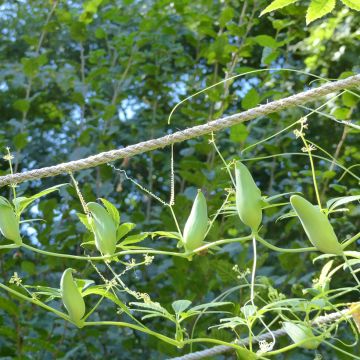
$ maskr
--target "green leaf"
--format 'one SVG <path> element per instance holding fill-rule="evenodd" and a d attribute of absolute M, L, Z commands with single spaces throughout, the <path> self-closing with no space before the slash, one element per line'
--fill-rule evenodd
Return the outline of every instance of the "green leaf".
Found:
<path fill-rule="evenodd" d="M 164 238 L 163 237 L 167 238 L 171 238 L 175 239 L 180 240 L 181 238 L 180 234 L 176 232 L 159 231 L 155 231 L 155 232 L 150 233 L 153 239 L 156 236 L 160 236 L 160 238 Z"/>
<path fill-rule="evenodd" d="M 93 249 L 95 246 L 96 248 L 95 240 L 93 240 L 89 241 L 83 242 L 79 245 L 84 248 Z"/>
<path fill-rule="evenodd" d="M 103 198 L 100 198 L 101 201 L 105 207 L 107 211 L 111 216 L 114 221 L 116 228 L 119 226 L 120 222 L 120 215 L 118 211 L 114 205 L 110 202 L 107 200 Z"/>
<path fill-rule="evenodd" d="M 341 2 L 350 8 L 354 10 L 360 11 L 360 4 L 359 0 L 341 0 Z"/>
<path fill-rule="evenodd" d="M 236 352 L 237 356 L 239 360 L 254 360 L 258 359 L 258 356 L 253 352 L 245 348 L 241 349 L 237 349 Z"/>
<path fill-rule="evenodd" d="M 80 213 L 78 213 L 76 214 L 81 222 L 87 229 L 87 231 L 88 229 L 91 233 L 93 230 L 91 226 L 88 218 L 87 215 Z"/>
<path fill-rule="evenodd" d="M 13 104 L 13 108 L 21 112 L 27 112 L 29 110 L 30 106 L 30 101 L 25 99 L 18 99 L 20 100 L 16 100 Z"/>
<path fill-rule="evenodd" d="M 94 282 L 93 280 L 83 279 L 75 279 L 76 284 L 80 291 L 81 292 L 82 292 L 90 286 L 94 284 Z"/>
<path fill-rule="evenodd" d="M 246 110 L 254 107 L 259 104 L 260 100 L 260 98 L 258 92 L 253 88 L 249 90 L 244 97 L 241 102 L 242 107 Z"/>
<path fill-rule="evenodd" d="M 117 241 L 121 240 L 121 238 L 122 238 L 133 229 L 135 228 L 136 224 L 132 223 L 124 223 L 120 225 L 117 230 L 117 236 L 116 234 Z"/>
<path fill-rule="evenodd" d="M 264 47 L 273 48 L 271 49 L 279 47 L 280 44 L 272 37 L 268 35 L 259 35 L 254 38 L 254 40 L 255 42 L 260 45 Z"/>
<path fill-rule="evenodd" d="M 331 12 L 334 9 L 335 5 L 335 0 L 311 0 L 311 2 L 307 11 L 306 18 L 306 24 L 309 24 L 315 20 L 320 18 Z"/>
<path fill-rule="evenodd" d="M 232 305 L 232 303 L 230 302 L 209 302 L 211 303 L 203 304 L 190 308 L 192 309 L 189 310 L 193 311 L 197 311 L 210 308 L 222 306 L 228 305 Z"/>
<path fill-rule="evenodd" d="M 60 289 L 43 286 L 35 286 L 25 285 L 25 287 L 31 289 L 35 290 L 34 292 L 39 295 L 44 295 L 49 296 L 54 298 L 58 298 L 61 297 Z"/>
<path fill-rule="evenodd" d="M 130 302 L 131 307 L 133 305 L 134 305 L 141 308 L 146 309 L 164 314 L 170 315 L 166 309 L 162 307 L 159 303 L 155 302 L 144 303 L 138 302 Z"/>
<path fill-rule="evenodd" d="M 179 314 L 183 312 L 187 309 L 188 309 L 192 302 L 188 300 L 177 300 L 172 303 L 172 307 L 176 314 Z"/>
<path fill-rule="evenodd" d="M 55 186 L 54 186 L 44 190 L 30 197 L 18 197 L 13 200 L 13 201 L 17 215 L 20 215 L 25 209 L 28 206 L 37 199 L 48 194 L 58 190 L 61 187 L 66 185 L 68 184 L 60 184 Z"/>
<path fill-rule="evenodd" d="M 234 9 L 231 7 L 225 7 L 222 11 L 219 19 L 219 23 L 221 27 L 224 27 L 226 23 L 233 19 L 234 13 Z"/>
<path fill-rule="evenodd" d="M 13 142 L 17 150 L 22 150 L 28 143 L 28 134 L 26 133 L 19 133 L 13 137 Z"/>
<path fill-rule="evenodd" d="M 232 126 L 230 129 L 230 140 L 234 142 L 244 142 L 247 138 L 249 134 L 249 132 L 246 125 L 241 123 L 240 124 Z"/>
<path fill-rule="evenodd" d="M 300 0 L 275 0 L 262 11 L 260 15 L 261 16 L 272 11 L 282 8 L 296 2 Z"/>
<path fill-rule="evenodd" d="M 331 199 L 327 202 L 327 207 L 330 209 L 334 209 L 342 205 L 349 203 L 349 202 L 358 201 L 360 200 L 360 195 L 353 195 L 355 196 L 350 196 L 342 197 Z"/>
<path fill-rule="evenodd" d="M 299 347 L 302 347 L 308 349 L 315 349 L 321 344 L 315 337 L 310 327 L 304 324 L 300 323 L 284 322 L 283 324 L 283 328 L 287 334 L 292 340 L 295 344 L 299 343 Z"/>
<path fill-rule="evenodd" d="M 89 295 L 95 294 L 96 295 L 102 296 L 108 299 L 114 303 L 121 308 L 124 312 L 132 317 L 132 316 L 127 306 L 117 297 L 111 292 L 102 286 L 91 286 L 82 292 L 82 296 L 85 297 Z"/>
<path fill-rule="evenodd" d="M 348 107 L 352 107 L 356 105 L 359 100 L 359 98 L 353 94 L 349 92 L 345 92 L 342 96 L 342 100 L 344 105 Z"/>
<path fill-rule="evenodd" d="M 128 237 L 127 237 L 121 242 L 120 247 L 125 246 L 131 244 L 137 243 L 142 241 L 146 238 L 148 237 L 149 233 L 141 233 L 139 234 L 132 235 Z"/>

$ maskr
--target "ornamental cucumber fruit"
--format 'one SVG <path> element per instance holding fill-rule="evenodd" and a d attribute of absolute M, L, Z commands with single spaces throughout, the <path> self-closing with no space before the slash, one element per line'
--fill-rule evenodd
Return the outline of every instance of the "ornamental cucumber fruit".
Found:
<path fill-rule="evenodd" d="M 95 244 L 98 250 L 104 255 L 112 255 L 115 253 L 117 240 L 116 237 L 116 233 L 117 229 L 114 221 L 110 214 L 106 210 L 106 209 L 99 204 L 94 202 L 87 203 L 87 205 L 92 217 L 90 220 L 91 227 L 92 227 L 95 238 Z"/>
<path fill-rule="evenodd" d="M 85 314 L 85 304 L 84 300 L 74 279 L 73 278 L 72 274 L 74 270 L 69 268 L 64 271 L 60 283 L 60 290 L 63 303 L 68 312 L 70 319 L 79 327 L 81 327 L 83 323 L 82 319 Z"/>
<path fill-rule="evenodd" d="M 235 162 L 235 171 L 236 193 L 236 208 L 239 216 L 242 222 L 246 225 L 250 227 L 253 232 L 257 232 L 262 220 L 262 201 L 261 192 L 255 182 L 246 166 L 239 161 Z"/>
<path fill-rule="evenodd" d="M 20 235 L 19 224 L 19 220 L 16 215 L 10 203 L 4 198 L 0 196 L 0 230 L 3 236 L 7 239 L 13 241 L 16 245 L 20 246 L 22 244 L 22 240 Z"/>
<path fill-rule="evenodd" d="M 294 195 L 290 197 L 290 202 L 300 220 L 305 231 L 311 243 L 320 251 L 324 253 L 331 254 L 342 255 L 343 251 L 341 246 L 333 229 L 326 215 L 304 198 L 298 195 Z"/>
<path fill-rule="evenodd" d="M 185 250 L 188 252 L 192 251 L 199 247 L 203 245 L 203 240 L 204 240 L 208 225 L 208 220 L 207 203 L 205 197 L 199 189 L 195 199 L 189 216 L 187 220 L 184 228 L 183 239 Z"/>

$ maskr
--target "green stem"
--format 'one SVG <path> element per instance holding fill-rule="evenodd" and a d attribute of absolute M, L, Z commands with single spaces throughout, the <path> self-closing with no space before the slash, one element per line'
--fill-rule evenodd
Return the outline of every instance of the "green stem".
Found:
<path fill-rule="evenodd" d="M 232 183 L 235 188 L 235 181 L 231 172 L 230 166 L 227 163 L 221 153 L 216 144 L 214 134 L 212 131 L 211 136 L 211 142 L 215 149 L 218 155 L 222 161 L 226 168 Z"/>
<path fill-rule="evenodd" d="M 0 250 L 3 249 L 9 249 L 18 248 L 21 246 L 14 244 L 8 244 L 6 245 L 2 245 L 0 246 Z"/>
<path fill-rule="evenodd" d="M 211 343 L 215 344 L 228 346 L 234 348 L 234 349 L 243 350 L 244 348 L 243 346 L 237 345 L 234 343 L 229 343 L 221 340 L 208 338 L 197 338 L 195 339 L 184 340 L 183 343 L 184 345 L 189 344 L 202 342 L 200 343 Z"/>
<path fill-rule="evenodd" d="M 359 233 L 353 236 L 353 237 L 346 241 L 341 245 L 343 250 L 354 242 L 360 238 L 360 231 Z"/>
<path fill-rule="evenodd" d="M 83 327 L 88 326 L 102 326 L 106 325 L 124 327 L 130 328 L 139 331 L 143 332 L 158 338 L 163 341 L 172 345 L 179 347 L 183 344 L 173 339 L 158 333 L 149 329 L 148 328 L 133 324 L 124 322 L 108 321 L 97 321 L 95 322 L 85 322 Z"/>
<path fill-rule="evenodd" d="M 166 255 L 187 258 L 192 255 L 194 255 L 198 252 L 218 245 L 230 243 L 235 242 L 246 241 L 252 238 L 250 236 L 240 238 L 219 240 L 205 245 L 200 247 L 189 253 L 179 253 L 167 251 L 156 250 L 150 249 L 130 250 L 126 250 L 118 252 L 112 255 L 96 256 L 84 256 L 59 253 L 50 252 L 33 247 L 29 245 L 23 243 L 22 246 L 27 249 L 44 255 L 63 258 L 74 259 L 72 260 L 98 261 L 107 260 L 115 257 L 127 255 L 144 254 Z"/>
<path fill-rule="evenodd" d="M 90 257 L 92 256 L 83 256 L 67 254 L 50 252 L 36 248 L 26 244 L 22 244 L 22 248 L 23 247 L 27 249 L 44 255 L 56 257 L 72 259 L 77 260 L 84 260 L 86 261 L 91 260 L 96 261 L 107 260 L 115 257 L 134 254 L 151 254 L 166 255 L 182 257 L 187 257 L 187 255 L 183 253 L 179 253 L 164 251 L 148 249 L 150 250 L 128 250 L 117 252 L 112 255 L 96 256 Z"/>
<path fill-rule="evenodd" d="M 345 262 L 345 263 L 348 267 L 354 279 L 358 285 L 359 286 L 360 286 L 360 282 L 356 275 L 354 271 L 345 254 L 343 254 L 343 258 Z"/>
<path fill-rule="evenodd" d="M 0 284 L 0 288 L 2 288 L 10 293 L 11 293 L 17 297 L 32 303 L 41 307 L 51 312 L 52 312 L 65 320 L 71 322 L 69 318 L 66 314 L 59 311 L 45 304 L 39 300 L 32 298 L 22 294 L 15 290 L 1 283 Z"/>
<path fill-rule="evenodd" d="M 322 209 L 320 197 L 319 193 L 318 188 L 316 177 L 314 164 L 311 152 L 312 151 L 307 142 L 304 136 L 305 135 L 300 135 L 301 138 L 305 146 L 305 148 L 308 154 L 311 167 L 311 169 L 313 181 L 314 188 L 316 195 L 317 200 L 319 207 L 320 211 Z M 302 134 L 302 128 L 300 131 L 300 134 Z"/>
<path fill-rule="evenodd" d="M 314 247 L 300 248 L 292 249 L 280 248 L 276 246 L 273 245 L 262 238 L 257 234 L 256 237 L 257 240 L 264 245 L 272 250 L 285 253 L 298 253 L 305 252 L 316 251 L 318 250 Z"/>
<path fill-rule="evenodd" d="M 172 205 L 167 204 L 169 207 L 173 218 L 177 229 L 179 234 L 180 234 L 182 240 L 183 236 L 177 220 L 175 213 L 174 213 Z"/>
<path fill-rule="evenodd" d="M 215 241 L 204 245 L 186 254 L 188 256 L 196 254 L 198 252 L 202 251 L 206 249 L 220 245 L 237 242 L 241 242 L 251 240 L 252 238 L 252 236 L 250 235 L 248 236 L 231 239 L 224 239 Z"/>

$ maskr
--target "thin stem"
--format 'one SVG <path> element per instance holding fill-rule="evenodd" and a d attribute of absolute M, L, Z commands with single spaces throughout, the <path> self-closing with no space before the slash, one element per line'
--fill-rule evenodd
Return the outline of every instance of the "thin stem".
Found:
<path fill-rule="evenodd" d="M 51 312 L 52 312 L 65 320 L 71 322 L 69 318 L 66 314 L 59 311 L 45 304 L 39 300 L 37 299 L 31 298 L 18 292 L 15 290 L 1 283 L 0 282 L 0 287 L 18 297 L 29 302 L 39 306 Z"/>
<path fill-rule="evenodd" d="M 254 255 L 253 267 L 251 277 L 251 303 L 254 309 L 256 309 L 255 300 L 255 279 L 256 275 L 257 259 L 257 249 L 256 238 L 256 234 L 255 232 L 252 236 L 253 251 Z M 262 319 L 260 315 L 259 319 L 262 324 L 266 330 L 270 333 L 272 338 L 271 349 L 275 346 L 276 342 L 276 339 L 272 331 Z"/>
<path fill-rule="evenodd" d="M 273 245 L 265 240 L 257 234 L 255 235 L 256 239 L 261 243 L 272 250 L 285 253 L 300 253 L 305 252 L 316 251 L 318 250 L 314 247 L 300 248 L 292 249 L 280 248 L 276 246 Z"/>
<path fill-rule="evenodd" d="M 320 211 L 322 209 L 319 191 L 318 188 L 316 177 L 314 164 L 311 152 L 312 150 L 310 146 L 308 144 L 302 132 L 302 130 L 300 130 L 300 137 L 302 140 L 305 146 L 305 148 L 308 154 L 311 167 L 311 169 L 313 181 L 314 188 L 317 200 L 319 207 Z"/>
<path fill-rule="evenodd" d="M 210 141 L 211 143 L 214 147 L 216 151 L 226 168 L 231 180 L 234 187 L 235 187 L 235 181 L 232 174 L 230 167 L 225 160 L 217 146 L 215 140 L 214 134 L 212 131 L 211 135 L 211 139 Z"/>
<path fill-rule="evenodd" d="M 125 327 L 129 328 L 149 334 L 154 336 L 165 342 L 175 346 L 180 347 L 181 343 L 173 339 L 158 333 L 149 329 L 148 328 L 133 324 L 124 322 L 108 321 L 98 321 L 94 322 L 85 322 L 83 327 L 88 326 L 108 326 L 106 325 L 114 326 Z"/>
<path fill-rule="evenodd" d="M 172 205 L 168 204 L 167 205 L 170 209 L 172 215 L 177 229 L 179 234 L 180 234 L 182 240 L 183 237 L 182 232 L 179 226 L 175 213 L 174 213 Z"/>
<path fill-rule="evenodd" d="M 82 256 L 67 254 L 50 252 L 33 247 L 29 245 L 23 243 L 22 246 L 30 250 L 44 255 L 57 257 L 66 258 L 77 260 L 81 260 L 90 261 L 88 260 L 98 261 L 109 260 L 115 257 L 134 254 L 151 254 L 166 255 L 182 257 L 187 257 L 187 254 L 156 250 L 149 249 L 137 250 L 128 250 L 117 252 L 112 255 L 96 256 L 93 257 L 89 256 Z"/>
<path fill-rule="evenodd" d="M 9 249 L 18 248 L 21 246 L 14 244 L 8 244 L 6 245 L 2 245 L 0 246 L 0 250 L 3 249 Z"/>
<path fill-rule="evenodd" d="M 350 245 L 356 241 L 360 238 L 360 232 L 359 232 L 348 240 L 346 241 L 341 245 L 343 250 Z"/>
<path fill-rule="evenodd" d="M 227 203 L 230 196 L 230 192 L 229 192 L 226 197 L 226 198 L 219 209 L 216 212 L 214 216 L 211 220 L 208 228 L 205 234 L 204 238 L 206 238 L 209 232 L 210 231 L 213 224 L 218 216 L 219 215 L 226 204 Z"/>
<path fill-rule="evenodd" d="M 354 271 L 345 254 L 343 254 L 343 258 L 345 262 L 345 263 L 348 267 L 354 279 L 358 285 L 359 286 L 360 286 L 360 282 L 356 275 Z"/>

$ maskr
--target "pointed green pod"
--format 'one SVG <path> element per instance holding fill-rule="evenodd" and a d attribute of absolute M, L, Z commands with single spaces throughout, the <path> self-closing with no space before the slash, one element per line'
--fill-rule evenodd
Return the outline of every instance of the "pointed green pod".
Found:
<path fill-rule="evenodd" d="M 238 214 L 242 222 L 246 225 L 250 227 L 253 232 L 257 231 L 261 223 L 262 219 L 262 201 L 261 192 L 255 182 L 246 166 L 239 161 L 235 162 L 235 172 L 236 194 L 236 206 Z"/>
<path fill-rule="evenodd" d="M 186 251 L 192 251 L 197 248 L 203 245 L 203 240 L 204 240 L 208 225 L 208 221 L 207 204 L 205 197 L 201 191 L 199 189 L 193 204 L 190 214 L 186 222 L 184 229 L 183 240 Z"/>
<path fill-rule="evenodd" d="M 320 344 L 320 341 L 314 338 L 314 335 L 310 327 L 303 324 L 298 324 L 290 322 L 284 322 L 282 325 L 285 331 L 295 344 L 302 342 L 303 343 L 298 346 L 303 348 L 312 350 L 317 349 Z M 304 340 L 309 339 L 306 341 Z"/>
<path fill-rule="evenodd" d="M 72 275 L 74 269 L 69 268 L 64 271 L 60 283 L 60 290 L 63 303 L 68 312 L 70 318 L 78 327 L 82 327 L 83 323 L 82 319 L 85 314 L 85 303 L 83 298 L 80 292 Z"/>
<path fill-rule="evenodd" d="M 91 221 L 91 226 L 93 230 L 95 238 L 95 244 L 98 250 L 104 255 L 112 255 L 115 253 L 117 240 L 116 237 L 116 232 L 117 230 L 116 225 L 111 215 L 107 212 L 105 208 L 99 204 L 94 202 L 89 202 L 87 206 L 92 216 Z"/>
<path fill-rule="evenodd" d="M 324 253 L 331 254 L 342 255 L 343 251 L 341 246 L 333 229 L 326 215 L 304 198 L 298 195 L 294 195 L 290 197 L 290 202 L 300 220 L 305 231 L 311 243 L 320 251 Z"/>
<path fill-rule="evenodd" d="M 4 237 L 9 240 L 13 241 L 17 245 L 21 247 L 22 241 L 20 234 L 19 225 L 19 220 L 16 215 L 10 203 L 4 198 L 0 196 L 0 230 Z"/>

